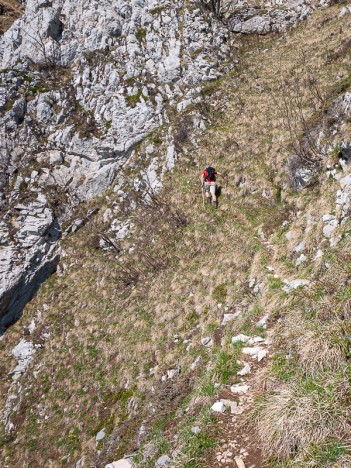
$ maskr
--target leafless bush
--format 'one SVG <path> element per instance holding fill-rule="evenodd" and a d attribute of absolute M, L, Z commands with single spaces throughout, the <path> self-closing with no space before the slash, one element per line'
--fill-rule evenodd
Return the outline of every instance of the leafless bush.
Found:
<path fill-rule="evenodd" d="M 221 9 L 222 0 L 200 0 L 201 5 L 206 9 L 219 16 Z"/>
<path fill-rule="evenodd" d="M 280 101 L 273 97 L 282 117 L 282 124 L 288 130 L 290 137 L 290 143 L 293 149 L 294 155 L 288 160 L 288 170 L 292 179 L 292 186 L 299 186 L 305 175 L 311 175 L 319 170 L 321 166 L 322 157 L 320 152 L 318 140 L 319 131 L 317 118 L 325 105 L 326 99 L 319 85 L 315 72 L 309 64 L 303 51 L 301 50 L 299 64 L 291 74 L 290 76 L 281 76 L 279 83 L 279 93 L 281 97 Z"/>
<path fill-rule="evenodd" d="M 167 194 L 166 188 L 160 193 L 153 189 L 152 185 L 146 174 L 144 176 L 144 185 L 143 189 L 133 193 L 131 197 L 136 207 L 136 214 L 133 218 L 134 230 L 133 236 L 135 241 L 133 254 L 127 257 L 123 260 L 123 264 L 118 263 L 119 269 L 119 281 L 126 287 L 134 285 L 141 279 L 149 274 L 156 274 L 166 268 L 177 258 L 176 251 L 176 243 L 181 232 L 181 228 L 188 224 L 188 220 L 185 214 L 171 199 Z M 122 262 L 122 257 L 117 261 Z"/>
<path fill-rule="evenodd" d="M 181 151 L 182 145 L 183 145 L 188 142 L 189 138 L 189 135 L 192 128 L 192 122 L 191 117 L 187 116 L 179 122 L 178 127 L 175 133 L 174 139 L 175 147 L 177 151 Z"/>
<path fill-rule="evenodd" d="M 129 204 L 134 208 L 123 214 L 133 220 L 133 230 L 132 235 L 133 247 L 127 254 L 123 246 L 123 241 L 116 240 L 106 225 L 94 215 L 88 221 L 82 205 L 76 207 L 75 218 L 87 220 L 87 237 L 86 242 L 88 249 L 93 247 L 92 255 L 95 249 L 100 249 L 102 242 L 107 248 L 104 255 L 107 261 L 111 263 L 111 280 L 115 281 L 123 290 L 133 287 L 149 274 L 155 275 L 169 266 L 171 262 L 177 259 L 176 244 L 181 234 L 181 228 L 188 224 L 188 217 L 167 194 L 167 189 L 160 194 L 153 188 L 148 177 L 145 173 L 142 186 L 137 190 L 130 189 Z M 126 184 L 133 188 L 133 180 L 126 178 Z"/>
<path fill-rule="evenodd" d="M 44 71 L 50 71 L 56 68 L 57 64 L 56 55 L 54 45 L 56 41 L 54 34 L 50 35 L 52 40 L 51 45 L 51 53 L 48 53 L 47 47 L 44 40 L 44 36 L 40 32 L 39 30 L 37 31 L 26 29 L 22 27 L 21 30 L 22 34 L 28 37 L 31 41 L 33 46 L 38 54 L 38 55 L 42 57 L 42 63 L 35 62 L 35 65 L 40 69 Z M 33 60 L 28 57 L 26 58 L 33 63 Z M 62 23 L 59 24 L 62 25 Z"/>
<path fill-rule="evenodd" d="M 141 208 L 142 212 L 153 222 L 159 221 L 161 220 L 163 224 L 166 224 L 172 228 L 177 228 L 186 226 L 189 222 L 187 217 L 183 211 L 170 199 L 167 189 L 164 189 L 161 194 L 153 188 L 147 173 L 144 173 L 144 182 L 143 191 L 136 192 L 133 194 L 133 198 L 137 206 Z"/>
<path fill-rule="evenodd" d="M 223 0 L 199 0 L 199 2 L 202 7 L 216 15 L 217 17 L 222 19 L 224 14 L 227 13 L 230 7 L 230 2 Z"/>

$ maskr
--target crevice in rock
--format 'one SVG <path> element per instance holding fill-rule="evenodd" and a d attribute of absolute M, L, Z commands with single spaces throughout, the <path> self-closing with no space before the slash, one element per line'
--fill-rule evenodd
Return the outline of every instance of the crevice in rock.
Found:
<path fill-rule="evenodd" d="M 0 336 L 21 317 L 23 311 L 27 303 L 35 297 L 41 285 L 56 271 L 60 258 L 59 250 L 56 245 L 61 236 L 61 230 L 58 222 L 56 219 L 47 233 L 47 252 L 43 255 L 47 257 L 44 261 L 36 255 L 30 262 L 27 268 L 23 270 L 22 274 L 14 284 L 6 292 L 1 298 L 0 303 Z M 35 270 L 38 263 L 40 264 L 39 268 L 31 276 L 28 271 Z M 51 248 L 54 251 L 50 252 Z"/>

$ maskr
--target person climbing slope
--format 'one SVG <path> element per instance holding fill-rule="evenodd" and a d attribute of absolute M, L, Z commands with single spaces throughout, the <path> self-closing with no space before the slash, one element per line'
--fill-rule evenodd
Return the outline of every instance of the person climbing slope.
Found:
<path fill-rule="evenodd" d="M 201 175 L 201 184 L 206 195 L 208 203 L 211 203 L 211 197 L 213 202 L 213 206 L 216 210 L 218 208 L 217 191 L 216 175 L 220 176 L 225 180 L 226 180 L 225 176 L 219 172 L 214 169 L 211 165 L 207 165 L 203 171 Z"/>

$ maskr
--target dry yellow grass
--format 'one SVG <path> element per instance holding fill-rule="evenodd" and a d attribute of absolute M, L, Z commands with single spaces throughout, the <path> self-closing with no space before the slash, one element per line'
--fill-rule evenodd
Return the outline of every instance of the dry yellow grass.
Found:
<path fill-rule="evenodd" d="M 20 1 L 14 0 L 0 0 L 0 34 L 2 34 L 8 29 L 9 29 L 13 22 L 23 14 L 24 10 L 23 6 Z"/>

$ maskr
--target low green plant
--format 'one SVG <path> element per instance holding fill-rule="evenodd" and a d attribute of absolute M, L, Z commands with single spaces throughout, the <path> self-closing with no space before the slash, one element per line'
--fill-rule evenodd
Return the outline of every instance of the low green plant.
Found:
<path fill-rule="evenodd" d="M 272 372 L 278 379 L 282 381 L 286 381 L 293 377 L 296 373 L 296 363 L 293 358 L 289 358 L 283 353 L 276 353 L 272 359 Z"/>
<path fill-rule="evenodd" d="M 142 95 L 142 91 L 140 89 L 136 94 L 128 96 L 126 96 L 126 101 L 127 105 L 131 107 L 135 107 L 140 101 L 140 99 Z"/>
<path fill-rule="evenodd" d="M 161 13 L 161 12 L 165 10 L 165 7 L 163 6 L 159 6 L 161 7 L 157 7 L 149 10 L 149 13 L 152 15 L 157 15 Z"/>
<path fill-rule="evenodd" d="M 212 296 L 214 300 L 218 303 L 224 303 L 227 297 L 228 292 L 228 288 L 227 283 L 223 283 L 217 286 L 216 286 L 212 293 Z"/>
<path fill-rule="evenodd" d="M 147 33 L 147 29 L 145 28 L 138 28 L 135 34 L 136 38 L 140 41 L 141 41 L 145 40 Z"/>
<path fill-rule="evenodd" d="M 156 137 L 152 138 L 152 142 L 157 145 L 161 145 L 163 142 L 162 138 L 158 136 L 154 136 Z"/>
<path fill-rule="evenodd" d="M 3 107 L 3 112 L 7 112 L 11 110 L 13 108 L 14 102 L 15 101 L 10 100 L 8 101 L 7 101 L 5 105 Z"/>
<path fill-rule="evenodd" d="M 313 445 L 307 450 L 308 456 L 306 457 L 309 461 L 312 460 L 316 462 L 316 466 L 325 466 L 329 464 L 337 461 L 340 457 L 344 455 L 348 452 L 350 452 L 350 446 L 344 445 L 346 444 L 340 441 L 334 440 L 335 441 L 330 441 L 320 445 Z"/>
<path fill-rule="evenodd" d="M 268 279 L 269 283 L 269 287 L 272 291 L 273 290 L 281 289 L 284 284 L 279 278 L 275 278 L 274 276 L 269 276 Z"/>
<path fill-rule="evenodd" d="M 228 384 L 232 383 L 232 377 L 236 375 L 239 370 L 239 366 L 236 361 L 239 353 L 235 352 L 221 351 L 218 355 L 213 373 L 218 383 L 224 384 Z"/>

